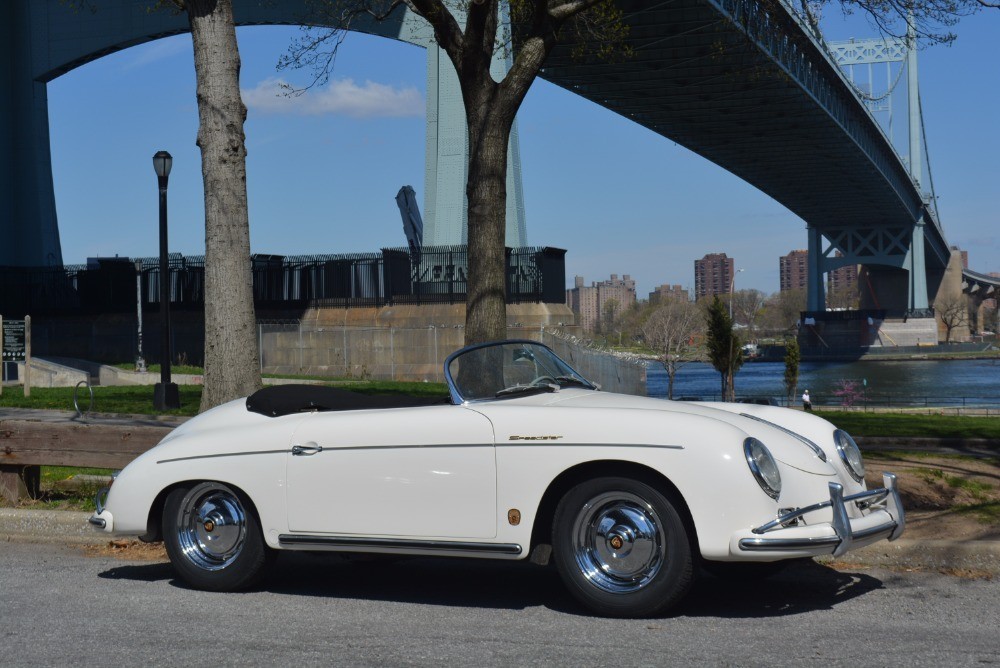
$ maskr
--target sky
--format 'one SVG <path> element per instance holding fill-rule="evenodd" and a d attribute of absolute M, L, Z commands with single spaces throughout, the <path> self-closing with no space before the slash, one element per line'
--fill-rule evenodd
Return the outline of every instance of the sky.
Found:
<path fill-rule="evenodd" d="M 542 80 L 535 82 L 518 114 L 528 245 L 565 248 L 567 286 L 579 274 L 589 283 L 628 273 L 636 281 L 640 299 L 661 283 L 694 287 L 693 261 L 711 252 L 727 252 L 738 269 L 736 289 L 755 288 L 769 294 L 779 288 L 778 257 L 807 245 L 805 223 L 774 200 L 719 167 L 660 136 Z M 238 28 L 243 96 L 249 110 L 245 128 L 252 252 L 286 255 L 367 252 L 406 244 L 395 196 L 402 185 L 414 186 L 421 207 L 424 193 L 425 59 L 423 48 L 352 32 L 343 44 L 330 85 L 291 101 L 276 95 L 278 79 L 303 84 L 306 72 L 276 72 L 276 64 L 299 29 L 286 27 Z M 191 39 L 183 34 L 127 49 L 73 70 L 48 84 L 53 176 L 64 263 L 77 264 L 97 256 L 149 257 L 158 254 L 158 197 L 151 157 L 160 149 L 174 156 L 169 188 L 170 252 L 204 254 L 204 212 Z M 932 46 L 919 52 L 920 90 L 933 177 L 943 229 L 949 244 L 969 251 L 970 269 L 986 273 L 1000 270 L 1000 10 L 965 18 L 955 29 L 959 39 L 951 46 Z M 823 22 L 828 41 L 875 36 L 863 20 L 833 16 Z"/>

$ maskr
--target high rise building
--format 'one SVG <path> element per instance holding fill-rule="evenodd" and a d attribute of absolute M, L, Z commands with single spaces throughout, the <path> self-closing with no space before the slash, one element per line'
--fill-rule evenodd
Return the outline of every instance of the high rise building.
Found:
<path fill-rule="evenodd" d="M 700 299 L 709 296 L 728 294 L 732 287 L 734 274 L 734 259 L 729 257 L 724 253 L 706 254 L 702 259 L 694 261 L 695 271 L 695 298 Z"/>
<path fill-rule="evenodd" d="M 779 259 L 780 291 L 799 290 L 805 290 L 808 286 L 808 250 L 794 250 Z M 858 279 L 858 265 L 847 265 L 834 270 L 827 273 L 827 293 L 837 292 L 844 294 L 856 290 Z M 842 253 L 837 250 L 836 257 L 842 257 Z"/>
<path fill-rule="evenodd" d="M 779 258 L 779 279 L 781 292 L 793 290 L 806 290 L 808 283 L 808 250 L 794 250 Z"/>
<path fill-rule="evenodd" d="M 596 331 L 604 318 L 610 316 L 616 319 L 636 301 L 635 282 L 628 274 L 620 278 L 617 274 L 612 274 L 609 280 L 592 283 L 590 287 L 584 286 L 584 277 L 576 276 L 574 280 L 574 288 L 567 290 L 566 303 L 577 315 L 577 324 L 587 331 Z"/>
<path fill-rule="evenodd" d="M 835 292 L 856 291 L 858 283 L 858 265 L 847 265 L 827 273 L 828 292 Z"/>
<path fill-rule="evenodd" d="M 655 288 L 653 292 L 650 292 L 648 297 L 650 304 L 661 303 L 666 300 L 671 299 L 682 299 L 686 301 L 690 299 L 688 291 L 678 284 L 674 285 L 663 284 Z"/>

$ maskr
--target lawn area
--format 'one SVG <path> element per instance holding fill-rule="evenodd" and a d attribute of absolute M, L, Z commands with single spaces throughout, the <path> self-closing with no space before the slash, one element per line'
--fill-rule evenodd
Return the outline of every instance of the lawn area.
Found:
<path fill-rule="evenodd" d="M 817 411 L 815 413 L 855 436 L 872 436 L 951 438 L 973 438 L 1000 439 L 1000 419 L 992 417 L 941 415 L 906 413 L 870 413 L 839 411 Z"/>
<path fill-rule="evenodd" d="M 98 386 L 93 388 L 94 394 L 93 412 L 149 415 L 157 413 L 153 407 L 153 386 Z M 9 407 L 74 411 L 73 400 L 75 388 L 32 388 L 30 398 L 24 398 L 21 388 L 8 386 L 0 397 L 0 408 Z M 337 387 L 368 394 L 401 394 L 423 396 L 445 396 L 448 392 L 446 385 L 441 383 L 374 381 L 342 382 L 335 383 Z M 177 410 L 165 411 L 159 414 L 189 416 L 197 415 L 203 387 L 193 385 L 179 385 L 179 391 L 181 408 Z M 81 410 L 87 411 L 89 405 L 89 393 L 82 387 L 77 394 Z"/>

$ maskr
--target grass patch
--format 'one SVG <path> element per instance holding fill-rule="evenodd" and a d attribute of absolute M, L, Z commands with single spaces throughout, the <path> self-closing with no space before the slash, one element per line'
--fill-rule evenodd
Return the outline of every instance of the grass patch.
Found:
<path fill-rule="evenodd" d="M 870 436 L 960 438 L 1000 439 L 1000 419 L 992 417 L 891 413 L 870 413 L 839 411 L 815 411 L 818 415 L 855 436 Z"/>
<path fill-rule="evenodd" d="M 94 397 L 93 412 L 144 415 L 162 414 L 167 415 L 192 416 L 198 413 L 201 400 L 202 386 L 179 385 L 180 407 L 176 410 L 158 412 L 153 409 L 153 386 L 94 386 Z M 73 400 L 75 388 L 33 388 L 30 397 L 25 398 L 20 390 L 6 391 L 0 397 L 0 407 L 10 407 L 74 411 Z M 337 387 L 367 394 L 392 394 L 426 396 L 446 396 L 449 391 L 444 383 L 374 381 L 356 381 L 349 383 L 336 383 Z M 81 410 L 86 410 L 89 405 L 89 394 L 82 390 L 78 395 Z"/>
<path fill-rule="evenodd" d="M 110 476 L 114 471 L 110 469 L 52 466 L 42 466 L 40 480 L 41 495 L 39 499 L 21 499 L 15 506 L 22 508 L 41 510 L 62 510 L 91 512 L 96 510 L 94 499 L 97 491 L 106 484 L 102 482 L 67 482 L 74 477 L 83 475 Z M 13 504 L 0 497 L 0 507 L 9 507 Z"/>
<path fill-rule="evenodd" d="M 170 368 L 172 374 L 199 375 L 203 375 L 204 371 L 202 367 L 190 365 L 171 364 Z M 123 363 L 116 363 L 109 366 L 127 371 L 135 371 L 135 362 L 125 362 Z M 147 372 L 153 374 L 158 375 L 161 370 L 160 364 L 147 364 Z"/>
<path fill-rule="evenodd" d="M 961 505 L 954 508 L 954 512 L 973 516 L 982 523 L 989 525 L 1000 524 L 1000 502 L 995 501 L 983 502 L 985 503 Z"/>
<path fill-rule="evenodd" d="M 925 459 L 946 460 L 958 462 L 986 462 L 996 466 L 1000 466 L 1000 457 L 987 457 L 974 455 L 896 450 L 865 451 L 865 457 L 885 461 L 893 461 L 908 462 Z"/>
<path fill-rule="evenodd" d="M 99 386 L 93 388 L 94 393 L 93 412 L 149 415 L 162 413 L 153 409 L 153 386 Z M 0 407 L 10 407 L 74 411 L 73 399 L 75 388 L 56 387 L 58 388 L 32 388 L 31 396 L 26 398 L 20 390 L 6 391 L 0 397 Z M 166 415 L 194 415 L 198 412 L 202 388 L 198 386 L 179 385 L 180 409 L 161 412 Z M 81 410 L 88 410 L 90 403 L 89 393 L 82 389 L 77 394 Z"/>
<path fill-rule="evenodd" d="M 44 487 L 46 484 L 51 485 L 57 482 L 67 480 L 75 476 L 80 475 L 111 476 L 114 471 L 112 469 L 90 468 L 64 467 L 60 466 L 41 466 L 41 483 Z"/>
<path fill-rule="evenodd" d="M 914 471 L 928 482 L 940 482 L 954 489 L 958 489 L 967 491 L 976 498 L 984 501 L 988 499 L 988 493 L 994 488 L 990 484 L 957 476 L 949 475 L 939 468 L 918 468 Z"/>

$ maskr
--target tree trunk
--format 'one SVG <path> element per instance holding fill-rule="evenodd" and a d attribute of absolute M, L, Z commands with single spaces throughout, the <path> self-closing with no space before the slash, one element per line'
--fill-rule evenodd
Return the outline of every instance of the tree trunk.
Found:
<path fill-rule="evenodd" d="M 230 0 L 185 0 L 194 48 L 199 118 L 197 145 L 201 148 L 205 204 L 206 255 L 205 266 L 205 371 L 201 410 L 247 395 L 260 387 L 259 355 L 253 302 L 246 181 L 246 152 L 243 126 L 247 115 L 239 87 L 240 61 Z"/>
<path fill-rule="evenodd" d="M 491 115 L 493 100 L 485 90 L 480 101 L 465 100 L 469 128 L 470 159 L 467 190 L 468 208 L 468 279 L 465 341 L 467 345 L 506 338 L 506 266 L 505 237 L 507 153 L 511 122 Z"/>
<path fill-rule="evenodd" d="M 677 370 L 676 363 L 672 361 L 668 361 L 665 365 L 668 377 L 668 399 L 673 400 L 673 391 L 675 382 L 675 378 Z"/>

